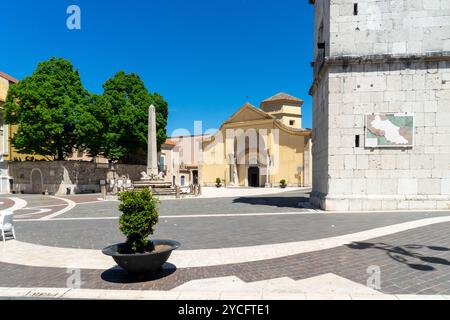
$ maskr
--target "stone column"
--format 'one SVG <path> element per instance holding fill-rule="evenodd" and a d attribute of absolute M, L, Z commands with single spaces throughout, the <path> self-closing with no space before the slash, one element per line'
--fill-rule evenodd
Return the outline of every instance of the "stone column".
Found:
<path fill-rule="evenodd" d="M 156 113 L 155 108 L 152 104 L 149 109 L 148 128 L 148 147 L 147 170 L 147 174 L 151 177 L 156 177 L 158 174 L 157 146 L 156 127 Z"/>
<path fill-rule="evenodd" d="M 235 155 L 235 154 L 230 153 L 228 156 L 230 172 L 229 171 L 230 177 L 230 185 L 233 186 L 238 186 L 239 184 L 239 179 L 237 169 L 237 159 Z"/>
<path fill-rule="evenodd" d="M 271 170 L 270 170 L 272 165 L 273 159 L 273 155 L 272 157 L 269 153 L 269 150 L 267 150 L 267 160 L 266 167 L 266 180 L 265 187 L 268 188 L 272 187 L 270 180 L 271 180 Z"/>

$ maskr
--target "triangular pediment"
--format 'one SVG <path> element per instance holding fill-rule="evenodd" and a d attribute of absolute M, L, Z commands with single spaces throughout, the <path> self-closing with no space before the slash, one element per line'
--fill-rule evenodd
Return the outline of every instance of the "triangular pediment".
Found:
<path fill-rule="evenodd" d="M 227 120 L 223 123 L 225 124 L 241 122 L 253 121 L 260 120 L 274 119 L 274 117 L 248 103 L 245 104 Z"/>

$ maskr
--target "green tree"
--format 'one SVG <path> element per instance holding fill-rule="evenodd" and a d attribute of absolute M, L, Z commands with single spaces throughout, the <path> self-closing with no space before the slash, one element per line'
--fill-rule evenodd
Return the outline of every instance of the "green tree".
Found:
<path fill-rule="evenodd" d="M 103 135 L 105 150 L 105 156 L 113 160 L 119 160 L 126 163 L 131 161 L 132 156 L 147 151 L 148 118 L 148 109 L 151 104 L 155 105 L 157 117 L 156 119 L 158 150 L 166 138 L 166 129 L 168 113 L 168 104 L 159 94 L 150 94 L 146 88 L 144 83 L 137 74 L 133 73 L 127 74 L 121 70 L 113 77 L 105 82 L 103 86 L 104 90 L 103 96 L 110 112 L 109 115 L 108 128 Z"/>
<path fill-rule="evenodd" d="M 9 91 L 3 114 L 5 122 L 9 124 L 18 125 L 17 133 L 12 137 L 11 142 L 20 154 L 37 154 L 59 160 L 63 160 L 70 154 L 77 145 L 78 139 L 76 131 L 77 122 L 81 115 L 86 116 L 85 109 L 91 98 L 90 94 L 83 88 L 78 71 L 74 69 L 70 62 L 61 58 L 48 60 L 39 64 L 31 76 L 25 78 L 17 84 L 12 85 Z"/>
<path fill-rule="evenodd" d="M 88 102 L 81 109 L 76 123 L 75 130 L 78 141 L 77 146 L 79 150 L 87 151 L 90 156 L 95 157 L 101 155 L 106 155 L 110 153 L 110 141 L 114 140 L 115 134 L 110 132 L 109 133 L 110 127 L 109 123 L 112 112 L 112 108 L 109 102 L 101 95 L 97 95 L 91 94 Z"/>

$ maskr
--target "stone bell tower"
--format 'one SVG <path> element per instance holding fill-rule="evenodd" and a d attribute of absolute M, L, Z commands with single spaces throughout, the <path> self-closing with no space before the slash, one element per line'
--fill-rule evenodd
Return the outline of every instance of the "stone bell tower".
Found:
<path fill-rule="evenodd" d="M 290 127 L 301 129 L 302 127 L 302 115 L 301 108 L 304 102 L 300 99 L 284 93 L 280 93 L 263 101 L 260 106 L 262 110 L 274 116 L 284 124 Z"/>
<path fill-rule="evenodd" d="M 450 1 L 410 0 L 308 0 L 314 7 L 314 79 L 310 93 L 313 98 L 313 190 L 310 201 L 326 210 L 394 210 L 417 209 L 450 209 Z"/>

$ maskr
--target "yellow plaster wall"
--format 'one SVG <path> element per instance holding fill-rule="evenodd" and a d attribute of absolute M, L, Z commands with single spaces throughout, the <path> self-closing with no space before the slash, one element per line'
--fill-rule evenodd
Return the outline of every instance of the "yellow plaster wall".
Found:
<path fill-rule="evenodd" d="M 18 153 L 14 147 L 12 146 L 11 142 L 8 142 L 8 149 L 8 154 L 3 157 L 7 161 L 24 161 L 28 158 L 32 157 L 36 160 L 40 161 L 41 160 L 51 160 L 53 159 L 48 159 L 40 155 L 22 154 Z M 8 125 L 8 141 L 9 141 L 10 138 L 14 136 L 18 129 L 18 125 Z"/>
<path fill-rule="evenodd" d="M 200 182 L 204 185 L 210 186 L 215 184 L 216 177 L 222 178 L 227 185 L 230 181 L 228 165 L 225 152 L 226 138 L 226 129 L 240 129 L 244 130 L 253 129 L 257 131 L 263 129 L 272 134 L 272 129 L 278 129 L 274 124 L 274 120 L 269 120 L 255 118 L 250 109 L 238 114 L 230 123 L 226 123 L 220 130 L 224 141 L 219 140 L 216 135 L 213 142 L 203 142 L 203 163 L 200 167 Z M 302 169 L 299 173 L 298 169 L 303 167 L 306 138 L 303 134 L 298 134 L 279 129 L 279 149 L 278 168 L 275 172 L 271 172 L 270 182 L 273 186 L 277 186 L 280 180 L 285 179 L 289 185 L 297 186 L 305 184 Z M 244 186 L 247 173 L 247 169 L 245 164 L 238 164 L 239 185 Z M 272 144 L 273 139 L 268 138 L 266 142 L 266 146 L 269 150 L 270 154 L 274 154 Z M 222 163 L 211 163 L 211 159 L 219 157 Z M 265 181 L 264 176 L 260 180 Z M 229 141 L 232 146 L 234 142 Z"/>
<path fill-rule="evenodd" d="M 302 119 L 301 117 L 287 116 L 282 116 L 280 120 L 283 121 L 281 122 L 287 126 L 300 129 L 301 127 L 302 129 Z M 295 121 L 294 125 L 290 125 L 290 120 L 294 120 Z"/>
<path fill-rule="evenodd" d="M 19 154 L 12 146 L 10 142 L 8 142 L 7 154 L 4 155 L 4 160 L 10 161 L 16 159 L 21 160 L 25 160 L 26 156 L 31 157 L 32 155 Z M 4 103 L 6 99 L 10 84 L 8 80 L 0 78 L 0 108 L 3 108 Z M 3 133 L 7 135 L 8 141 L 17 131 L 17 125 L 7 125 L 7 132 Z M 40 156 L 33 156 L 37 161 L 45 158 Z"/>
<path fill-rule="evenodd" d="M 5 79 L 0 77 L 0 106 L 3 104 L 1 103 L 6 101 L 6 99 L 9 87 L 9 81 Z"/>
<path fill-rule="evenodd" d="M 303 171 L 298 172 L 298 168 L 303 166 L 304 159 L 303 158 L 305 139 L 305 137 L 293 134 L 280 130 L 279 159 L 277 169 L 279 169 L 270 173 L 272 173 L 270 181 L 274 186 L 279 184 L 280 180 L 285 179 L 288 185 L 303 185 Z"/>

